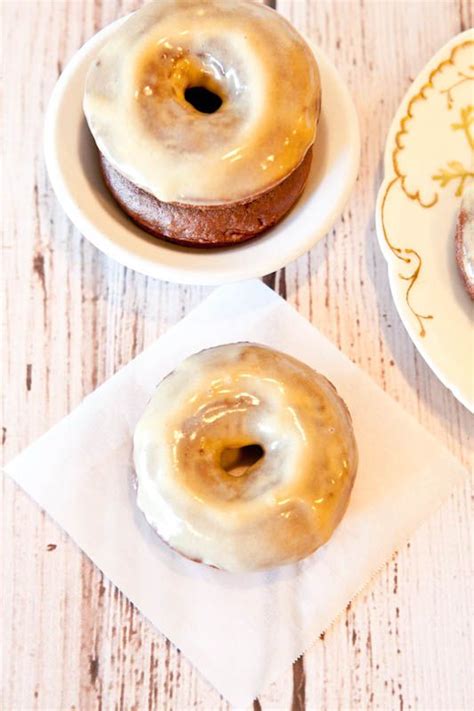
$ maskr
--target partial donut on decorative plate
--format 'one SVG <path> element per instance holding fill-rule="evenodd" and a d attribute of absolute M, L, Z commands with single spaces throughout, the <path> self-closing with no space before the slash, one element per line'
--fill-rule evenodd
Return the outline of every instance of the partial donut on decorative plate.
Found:
<path fill-rule="evenodd" d="M 237 343 L 210 348 L 188 358 L 160 383 L 135 429 L 134 448 L 138 506 L 160 537 L 174 549 L 188 558 L 230 571 L 253 571 L 295 562 L 311 554 L 329 539 L 345 512 L 357 469 L 357 450 L 349 412 L 333 386 L 327 379 L 293 357 L 257 344 Z"/>
<path fill-rule="evenodd" d="M 331 228 L 347 202 L 357 175 L 360 156 L 360 136 L 356 110 L 345 83 L 333 64 L 320 48 L 307 43 L 318 65 L 323 100 L 314 144 L 306 153 L 302 163 L 288 177 L 297 184 L 286 194 L 289 183 L 280 182 L 275 189 L 284 193 L 274 195 L 262 193 L 260 205 L 236 205 L 225 221 L 231 236 L 237 236 L 237 221 L 243 227 L 244 236 L 275 219 L 278 210 L 285 209 L 284 200 L 292 201 L 306 179 L 305 189 L 284 217 L 253 239 L 227 243 L 224 247 L 212 249 L 195 248 L 190 241 L 184 246 L 152 236 L 136 219 L 130 219 L 107 187 L 101 170 L 100 153 L 86 121 L 83 108 L 87 75 L 102 51 L 131 16 L 116 20 L 88 40 L 65 67 L 54 88 L 45 117 L 44 150 L 49 179 L 64 210 L 82 235 L 109 257 L 130 268 L 158 279 L 189 284 L 220 284 L 264 275 L 277 270 L 313 247 Z M 169 216 L 176 226 L 175 234 L 198 237 L 197 218 L 191 221 L 180 203 L 174 203 Z M 227 205 L 213 205 L 214 228 L 209 212 L 203 215 L 208 232 L 204 238 L 209 242 L 212 230 L 222 229 L 222 212 Z M 190 205 L 197 217 L 201 214 L 196 205 Z M 147 200 L 155 199 L 145 190 Z M 129 180 L 121 172 L 119 180 Z M 310 174 L 305 178 L 307 166 Z"/>
<path fill-rule="evenodd" d="M 468 29 L 448 41 L 428 62 L 410 86 L 393 119 L 387 137 L 384 160 L 385 175 L 377 197 L 376 212 L 376 232 L 382 252 L 387 262 L 389 284 L 397 311 L 412 341 L 433 372 L 464 406 L 474 413 L 474 396 L 472 322 L 472 302 L 468 295 L 474 272 L 473 251 L 470 244 L 467 194 L 473 181 L 473 87 L 474 29 Z"/>

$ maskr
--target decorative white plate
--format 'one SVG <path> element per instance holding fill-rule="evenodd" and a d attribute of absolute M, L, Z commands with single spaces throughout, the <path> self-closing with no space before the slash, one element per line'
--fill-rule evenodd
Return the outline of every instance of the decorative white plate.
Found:
<path fill-rule="evenodd" d="M 133 269 L 151 276 L 170 281 L 199 284 L 216 284 L 260 276 L 277 270 L 309 249 L 326 234 L 343 209 L 356 178 L 359 164 L 360 142 L 358 121 L 354 105 L 347 89 L 336 69 L 319 49 L 313 49 L 320 68 L 322 87 L 322 111 L 312 168 L 304 194 L 296 206 L 284 220 L 261 237 L 236 247 L 202 250 L 180 247 L 152 238 L 126 217 L 105 188 L 100 174 L 96 148 L 83 116 L 82 101 L 86 73 L 93 59 L 123 18 L 106 27 L 85 44 L 70 61 L 56 84 L 47 110 L 45 126 L 45 154 L 48 172 L 55 192 L 66 213 L 83 235 L 107 255 Z"/>
<path fill-rule="evenodd" d="M 474 30 L 469 30 L 452 39 L 432 58 L 413 83 L 397 111 L 388 134 L 385 152 L 385 178 L 378 195 L 376 213 L 377 234 L 382 251 L 387 261 L 391 290 L 399 314 L 412 340 L 425 360 L 439 378 L 468 409 L 474 410 L 474 344 L 471 301 L 464 289 L 455 260 L 454 233 L 462 195 L 468 181 L 474 180 Z"/>

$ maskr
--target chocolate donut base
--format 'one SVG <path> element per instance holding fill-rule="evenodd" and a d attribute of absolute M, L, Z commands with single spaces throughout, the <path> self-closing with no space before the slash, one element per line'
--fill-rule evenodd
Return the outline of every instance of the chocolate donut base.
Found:
<path fill-rule="evenodd" d="M 458 218 L 455 237 L 455 254 L 458 268 L 464 284 L 465 288 L 471 299 L 474 299 L 474 280 L 470 279 L 467 272 L 465 263 L 464 240 L 464 228 L 468 218 L 467 209 L 461 208 Z"/>
<path fill-rule="evenodd" d="M 291 209 L 302 193 L 309 173 L 312 157 L 312 151 L 310 147 L 299 166 L 279 184 L 255 197 L 244 201 L 221 205 L 211 205 L 203 206 L 180 203 L 169 203 L 162 201 L 140 188 L 114 168 L 108 160 L 100 152 L 100 165 L 104 180 L 109 190 L 122 209 L 135 223 L 155 237 L 184 246 L 203 248 L 223 247 L 237 244 L 252 239 L 277 224 Z"/>

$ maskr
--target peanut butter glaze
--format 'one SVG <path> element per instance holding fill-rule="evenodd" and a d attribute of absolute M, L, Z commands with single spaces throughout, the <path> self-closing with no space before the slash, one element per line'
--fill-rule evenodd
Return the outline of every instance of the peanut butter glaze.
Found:
<path fill-rule="evenodd" d="M 297 32 L 276 12 L 247 0 L 160 0 L 148 4 L 123 23 L 99 54 L 88 74 L 84 99 L 84 109 L 89 126 L 100 151 L 115 168 L 138 186 L 163 201 L 210 205 L 236 202 L 248 199 L 278 184 L 300 164 L 315 138 L 320 104 L 320 86 L 318 68 L 312 52 Z M 186 99 L 186 89 L 202 87 L 216 94 L 222 102 L 212 114 L 199 111 Z"/>
<path fill-rule="evenodd" d="M 240 343 L 209 349 L 187 359 L 159 385 L 136 429 L 134 439 L 134 455 L 138 484 L 137 503 L 149 522 L 163 539 L 185 556 L 231 571 L 258 570 L 296 561 L 310 554 L 328 540 L 346 509 L 357 465 L 357 453 L 349 413 L 329 381 L 295 359 L 262 346 Z"/>

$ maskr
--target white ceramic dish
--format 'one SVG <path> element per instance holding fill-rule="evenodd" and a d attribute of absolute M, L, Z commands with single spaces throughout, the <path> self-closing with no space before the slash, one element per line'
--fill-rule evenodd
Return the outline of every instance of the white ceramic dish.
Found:
<path fill-rule="evenodd" d="M 47 110 L 45 126 L 45 154 L 48 172 L 55 192 L 66 213 L 83 235 L 107 255 L 133 269 L 151 276 L 170 281 L 197 284 L 216 284 L 260 276 L 275 271 L 307 251 L 328 231 L 343 209 L 357 175 L 360 151 L 360 139 L 357 115 L 349 92 L 335 68 L 320 50 L 313 49 L 320 68 L 322 84 L 322 112 L 313 164 L 305 191 L 298 204 L 282 222 L 260 238 L 235 247 L 206 250 L 183 248 L 152 238 L 125 216 L 105 188 L 100 174 L 96 148 L 83 116 L 82 103 L 85 78 L 90 63 L 122 19 L 106 27 L 86 43 L 70 61 L 56 84 Z"/>
<path fill-rule="evenodd" d="M 462 194 L 467 182 L 474 179 L 474 30 L 469 30 L 452 39 L 432 58 L 413 83 L 396 113 L 388 135 L 385 153 L 385 178 L 378 195 L 376 214 L 377 233 L 382 251 L 387 261 L 391 290 L 399 314 L 412 340 L 428 364 L 439 378 L 468 409 L 474 409 L 474 341 L 471 300 L 465 291 L 455 261 L 454 232 Z"/>

